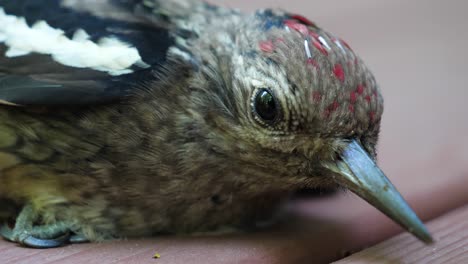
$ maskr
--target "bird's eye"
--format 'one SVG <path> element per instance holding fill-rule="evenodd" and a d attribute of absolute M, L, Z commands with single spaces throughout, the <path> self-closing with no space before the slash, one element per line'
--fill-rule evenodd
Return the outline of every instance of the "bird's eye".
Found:
<path fill-rule="evenodd" d="M 276 99 L 271 91 L 267 89 L 263 88 L 263 89 L 258 90 L 253 99 L 253 109 L 255 114 L 264 122 L 270 124 L 278 120 L 280 107 Z"/>

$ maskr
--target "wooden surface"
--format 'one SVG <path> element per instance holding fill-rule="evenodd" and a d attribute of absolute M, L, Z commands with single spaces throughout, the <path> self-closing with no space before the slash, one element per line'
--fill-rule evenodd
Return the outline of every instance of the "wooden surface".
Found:
<path fill-rule="evenodd" d="M 447 264 L 451 263 L 455 264 L 464 263 L 468 263 L 468 205 L 449 213 L 434 220 L 429 223 L 429 227 L 433 233 L 436 242 L 429 246 L 422 245 L 413 239 L 407 234 L 402 234 L 395 237 L 370 248 L 355 254 L 343 260 L 336 262 L 336 264 L 367 263 L 418 263 Z"/>
<path fill-rule="evenodd" d="M 468 22 L 468 1 L 459 0 L 445 1 L 430 0 L 394 1 L 355 0 L 345 1 L 340 0 L 320 1 L 295 0 L 287 1 L 268 0 L 238 1 L 216 1 L 231 6 L 251 9 L 259 7 L 277 6 L 303 14 L 346 40 L 373 70 L 382 89 L 386 103 L 379 149 L 379 163 L 388 176 L 419 215 L 426 220 L 433 219 L 468 203 L 468 130 L 467 105 L 468 91 L 466 81 L 467 72 Z M 250 234 L 215 237 L 167 237 L 96 244 L 74 245 L 52 250 L 39 250 L 25 249 L 0 240 L 0 263 L 184 263 L 324 263 L 339 259 L 348 254 L 376 244 L 400 233 L 401 229 L 384 216 L 352 194 L 347 193 L 318 199 L 302 199 L 290 204 L 289 214 L 284 223 L 266 231 Z M 448 226 L 431 225 L 429 229 L 439 234 L 448 234 L 447 240 L 458 233 L 451 234 L 452 227 L 460 223 L 456 220 Z M 415 248 L 422 248 L 423 244 L 404 234 L 404 244 L 393 247 L 408 245 Z M 432 256 L 429 251 L 421 251 L 421 258 Z M 151 259 L 155 252 L 161 253 L 161 259 Z M 461 245 L 459 241 L 452 240 L 454 248 Z"/>

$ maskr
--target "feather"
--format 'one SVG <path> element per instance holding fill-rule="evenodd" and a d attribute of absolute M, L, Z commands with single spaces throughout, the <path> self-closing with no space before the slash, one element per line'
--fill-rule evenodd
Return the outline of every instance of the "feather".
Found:
<path fill-rule="evenodd" d="M 122 10 L 120 16 L 105 16 L 92 11 L 92 6 L 85 9 L 77 1 L 41 0 L 22 0 L 12 1 L 0 0 L 0 22 L 9 25 L 0 30 L 0 104 L 23 105 L 55 105 L 98 104 L 116 101 L 131 95 L 139 82 L 156 79 L 155 74 L 166 61 L 166 53 L 174 43 L 168 29 L 140 18 L 136 15 L 131 19 L 133 11 L 115 2 L 115 9 Z M 115 1 L 95 1 L 97 11 L 103 4 L 110 5 Z"/>

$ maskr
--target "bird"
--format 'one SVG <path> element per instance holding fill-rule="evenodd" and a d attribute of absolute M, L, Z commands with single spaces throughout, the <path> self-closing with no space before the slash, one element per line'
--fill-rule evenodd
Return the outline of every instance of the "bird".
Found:
<path fill-rule="evenodd" d="M 265 9 L 247 13 L 195 0 L 15 0 L 0 0 L 0 155 L 0 233 L 5 239 L 32 248 L 52 248 L 72 243 L 147 236 L 217 231 L 226 228 L 245 231 L 273 219 L 295 191 L 304 188 L 343 188 L 351 191 L 367 201 L 424 242 L 433 240 L 425 226 L 376 164 L 376 151 L 383 111 L 383 96 L 372 72 L 345 41 L 320 27 L 304 16 L 277 9 Z"/>

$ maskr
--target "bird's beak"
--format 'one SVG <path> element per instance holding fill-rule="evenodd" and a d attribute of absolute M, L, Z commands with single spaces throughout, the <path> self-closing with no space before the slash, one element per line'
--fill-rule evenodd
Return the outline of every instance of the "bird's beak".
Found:
<path fill-rule="evenodd" d="M 337 183 L 353 192 L 374 206 L 422 241 L 426 243 L 432 242 L 432 238 L 424 225 L 393 185 L 371 158 L 367 152 L 356 141 L 352 141 L 344 150 L 341 154 L 341 160 L 332 165 L 327 167 L 338 174 L 335 179 Z"/>

